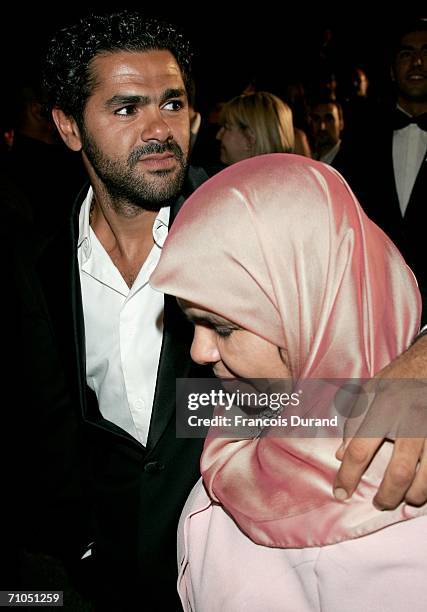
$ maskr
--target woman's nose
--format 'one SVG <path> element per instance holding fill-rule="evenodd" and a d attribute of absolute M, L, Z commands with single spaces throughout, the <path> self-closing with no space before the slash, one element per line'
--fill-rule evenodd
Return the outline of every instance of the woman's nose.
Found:
<path fill-rule="evenodd" d="M 191 348 L 191 358 L 197 363 L 201 365 L 206 365 L 215 363 L 220 360 L 220 356 L 217 345 L 216 335 L 214 330 L 201 325 L 196 325 L 195 328 L 193 340 Z"/>

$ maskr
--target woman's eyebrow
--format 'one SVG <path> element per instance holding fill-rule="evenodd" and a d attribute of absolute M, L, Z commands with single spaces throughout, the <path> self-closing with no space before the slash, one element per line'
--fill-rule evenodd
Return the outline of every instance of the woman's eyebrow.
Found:
<path fill-rule="evenodd" d="M 210 323 L 214 322 L 214 318 L 213 320 L 209 315 L 198 315 L 190 313 L 186 313 L 186 316 L 189 321 L 193 323 L 204 323 L 208 322 Z"/>
<path fill-rule="evenodd" d="M 193 323 L 206 324 L 206 323 L 220 325 L 232 325 L 232 323 L 226 320 L 220 318 L 213 315 L 205 314 L 207 315 L 199 315 L 190 313 L 186 313 L 186 316 L 189 321 Z"/>

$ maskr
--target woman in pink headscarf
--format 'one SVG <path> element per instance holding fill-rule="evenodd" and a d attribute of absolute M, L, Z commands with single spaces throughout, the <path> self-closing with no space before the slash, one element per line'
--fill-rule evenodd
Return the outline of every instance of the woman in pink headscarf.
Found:
<path fill-rule="evenodd" d="M 414 277 L 387 236 L 366 217 L 344 179 L 331 167 L 297 156 L 280 154 L 255 157 L 234 165 L 212 178 L 194 193 L 181 210 L 170 233 L 159 264 L 151 280 L 154 287 L 178 297 L 188 317 L 196 324 L 191 356 L 196 362 L 212 364 L 215 374 L 222 378 L 292 379 L 295 389 L 301 389 L 311 379 L 360 379 L 371 377 L 410 344 L 419 327 L 420 301 Z M 295 611 L 425 610 L 427 598 L 426 507 L 416 508 L 403 503 L 393 511 L 379 511 L 371 504 L 393 449 L 392 442 L 384 442 L 351 499 L 340 501 L 332 495 L 332 485 L 339 462 L 334 456 L 342 440 L 335 430 L 312 438 L 288 435 L 278 426 L 265 429 L 258 436 L 246 439 L 217 437 L 215 430 L 208 436 L 201 461 L 202 479 L 194 488 L 182 514 L 178 535 L 179 589 L 184 609 L 200 612 Z M 325 382 L 315 400 L 304 405 L 304 416 L 322 413 L 322 417 L 333 414 L 333 386 Z"/>

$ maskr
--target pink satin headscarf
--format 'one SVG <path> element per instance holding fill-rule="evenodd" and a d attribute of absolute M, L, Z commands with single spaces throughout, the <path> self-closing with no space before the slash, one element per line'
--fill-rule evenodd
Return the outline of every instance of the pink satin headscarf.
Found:
<path fill-rule="evenodd" d="M 371 377 L 408 346 L 419 327 L 420 300 L 415 279 L 393 243 L 364 213 L 344 179 L 330 166 L 296 155 L 275 154 L 255 157 L 231 166 L 202 185 L 184 204 L 167 238 L 158 267 L 149 281 L 155 288 L 193 302 L 228 319 L 285 349 L 293 379 Z M 332 483 L 339 464 L 334 456 L 341 439 L 289 439 L 269 431 L 255 440 L 230 440 L 208 436 L 201 464 L 205 484 L 212 498 L 221 502 L 243 530 L 257 543 L 271 546 L 294 547 L 321 545 L 363 535 L 405 518 L 425 513 L 425 509 L 412 509 L 403 504 L 393 512 L 378 512 L 371 502 L 381 480 L 393 446 L 384 443 L 351 500 L 339 502 L 332 496 Z"/>

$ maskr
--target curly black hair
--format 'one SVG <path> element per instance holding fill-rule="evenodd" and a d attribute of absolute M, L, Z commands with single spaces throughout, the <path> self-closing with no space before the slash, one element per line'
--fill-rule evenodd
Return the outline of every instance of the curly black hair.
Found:
<path fill-rule="evenodd" d="M 123 11 L 114 13 L 101 15 L 92 14 L 83 18 L 76 24 L 59 30 L 50 42 L 46 55 L 43 72 L 43 85 L 47 98 L 46 108 L 48 112 L 55 107 L 59 107 L 68 115 L 73 117 L 82 126 L 84 108 L 95 84 L 94 76 L 91 70 L 91 62 L 98 54 L 130 51 L 169 50 L 175 58 L 181 70 L 185 85 L 190 82 L 192 54 L 189 42 L 185 38 L 182 32 L 175 26 L 152 18 L 148 18 L 137 12 Z"/>

